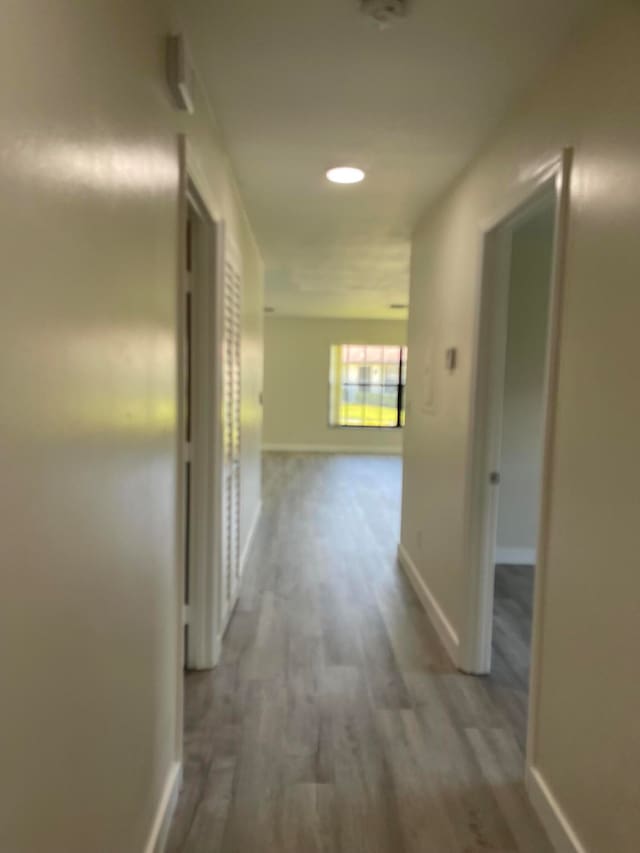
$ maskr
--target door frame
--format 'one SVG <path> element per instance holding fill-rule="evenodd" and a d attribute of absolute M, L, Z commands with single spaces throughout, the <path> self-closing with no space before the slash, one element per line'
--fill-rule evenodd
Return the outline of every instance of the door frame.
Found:
<path fill-rule="evenodd" d="M 197 279 L 192 289 L 192 338 L 193 344 L 191 449 L 190 585 L 188 668 L 193 669 L 211 669 L 218 663 L 221 644 L 221 627 L 218 619 L 222 562 L 221 549 L 222 517 L 222 443 L 221 422 L 222 400 L 222 366 L 220 356 L 222 333 L 222 301 L 225 225 L 189 140 L 183 135 L 179 135 L 180 192 L 179 209 L 178 364 L 182 366 L 185 355 L 185 293 L 187 286 L 186 241 L 184 237 L 190 205 L 198 214 Z M 185 465 L 188 455 L 185 440 L 184 372 L 180 369 L 178 377 L 178 475 L 177 483 L 178 517 L 178 580 L 177 587 L 179 635 L 178 663 L 181 671 L 184 651 L 183 642 L 186 524 L 185 501 Z M 182 735 L 181 713 L 179 739 Z"/>
<path fill-rule="evenodd" d="M 500 433 L 506 352 L 508 286 L 510 277 L 511 237 L 514 229 L 540 205 L 553 198 L 555 206 L 544 394 L 542 469 L 533 616 L 527 745 L 527 766 L 533 764 L 540 675 L 541 629 L 545 596 L 549 523 L 552 499 L 552 476 L 565 263 L 569 208 L 572 149 L 566 148 L 539 168 L 524 176 L 496 211 L 481 224 L 478 275 L 478 300 L 474 335 L 475 341 L 473 366 L 469 457 L 467 461 L 467 484 L 465 530 L 465 563 L 468 579 L 468 605 L 461 647 L 460 669 L 473 674 L 486 674 L 490 671 L 493 620 L 495 539 L 497 523 L 497 489 L 489 483 L 490 472 L 499 470 Z"/>

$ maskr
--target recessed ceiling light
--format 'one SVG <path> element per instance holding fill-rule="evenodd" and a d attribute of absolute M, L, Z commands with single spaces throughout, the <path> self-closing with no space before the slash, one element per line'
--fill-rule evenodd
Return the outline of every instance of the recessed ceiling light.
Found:
<path fill-rule="evenodd" d="M 330 168 L 325 175 L 329 181 L 342 184 L 351 184 L 361 182 L 365 176 L 364 170 L 353 167 L 343 167 Z"/>

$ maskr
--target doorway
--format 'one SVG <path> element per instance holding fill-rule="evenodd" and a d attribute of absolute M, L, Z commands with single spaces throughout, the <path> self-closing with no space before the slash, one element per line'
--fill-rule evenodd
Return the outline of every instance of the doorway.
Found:
<path fill-rule="evenodd" d="M 510 699 L 505 708 L 524 751 L 531 648 L 531 634 L 542 466 L 546 353 L 549 327 L 549 303 L 554 232 L 555 197 L 546 195 L 515 224 L 511 233 L 510 261 L 506 300 L 506 342 L 499 423 L 500 443 L 497 492 L 497 524 L 494 551 L 494 589 L 491 679 L 495 685 L 505 690 Z"/>
<path fill-rule="evenodd" d="M 182 197 L 179 313 L 179 401 L 180 440 L 178 481 L 179 543 L 179 618 L 182 652 L 178 657 L 184 670 L 202 670 L 214 667 L 218 662 L 223 636 L 238 596 L 241 568 L 240 550 L 241 468 L 241 317 L 242 271 L 240 254 L 226 232 L 225 223 L 215 212 L 215 201 L 210 196 L 185 139 L 182 146 L 183 189 Z"/>
<path fill-rule="evenodd" d="M 567 151 L 521 184 L 511 200 L 481 229 L 482 251 L 474 390 L 467 547 L 470 576 L 469 616 L 464 651 L 464 670 L 474 674 L 489 675 L 509 699 L 508 712 L 527 747 L 527 764 L 531 763 L 535 731 L 539 631 L 537 625 L 543 596 L 547 518 L 551 496 L 550 479 L 555 402 L 558 346 L 560 332 L 563 261 L 567 218 L 571 151 Z"/>
<path fill-rule="evenodd" d="M 182 563 L 181 584 L 183 644 L 182 664 L 185 670 L 211 668 L 218 662 L 220 629 L 218 611 L 221 559 L 222 522 L 219 518 L 223 480 L 221 458 L 222 433 L 216 413 L 221 411 L 223 361 L 220 357 L 222 283 L 221 270 L 222 226 L 212 216 L 194 181 L 189 176 L 186 181 L 181 232 L 183 240 L 180 304 L 180 336 L 181 463 Z"/>

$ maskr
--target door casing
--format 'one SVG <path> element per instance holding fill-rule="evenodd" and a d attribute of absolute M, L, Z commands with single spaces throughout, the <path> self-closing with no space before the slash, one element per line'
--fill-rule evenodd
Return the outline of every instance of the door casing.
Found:
<path fill-rule="evenodd" d="M 568 148 L 519 181 L 496 211 L 480 225 L 477 303 L 471 404 L 470 447 L 467 463 L 467 490 L 465 512 L 465 563 L 468 582 L 468 605 L 461 638 L 459 666 L 462 670 L 474 674 L 486 674 L 490 671 L 493 618 L 495 536 L 497 521 L 497 492 L 490 482 L 491 471 L 499 470 L 500 433 L 507 327 L 507 300 L 510 272 L 511 238 L 514 229 L 541 205 L 554 200 L 554 229 L 548 322 L 544 401 L 542 468 L 532 635 L 527 744 L 527 769 L 534 764 L 540 671 L 541 631 L 544 604 L 549 521 L 552 501 L 551 476 L 553 459 L 565 258 L 568 222 L 572 150 Z"/>
<path fill-rule="evenodd" d="M 177 403 L 176 537 L 176 685 L 176 753 L 179 759 L 182 753 L 183 717 L 184 604 L 186 524 L 185 499 L 185 462 L 190 456 L 192 498 L 190 510 L 190 589 L 188 669 L 209 669 L 217 664 L 220 654 L 222 628 L 219 618 L 219 607 L 222 561 L 222 365 L 220 354 L 222 335 L 222 292 L 225 243 L 225 222 L 194 151 L 187 138 L 182 134 L 178 139 L 180 174 L 178 278 L 177 297 L 177 363 L 182 366 L 185 356 L 185 293 L 188 286 L 185 233 L 189 207 L 195 212 L 197 234 L 193 235 L 195 275 L 191 276 L 192 306 L 192 379 L 191 446 L 188 450 L 185 443 L 185 403 L 184 370 L 178 370 L 176 395 Z"/>

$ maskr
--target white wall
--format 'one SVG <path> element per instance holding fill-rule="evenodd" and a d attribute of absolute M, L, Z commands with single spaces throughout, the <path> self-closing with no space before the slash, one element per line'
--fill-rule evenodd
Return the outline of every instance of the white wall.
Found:
<path fill-rule="evenodd" d="M 638 532 L 640 521 L 639 379 L 640 255 L 640 114 L 630 100 L 640 77 L 640 9 L 632 3 L 610 5 L 605 21 L 570 47 L 562 62 L 511 118 L 441 202 L 426 215 L 414 235 L 409 333 L 408 399 L 413 402 L 405 431 L 402 541 L 423 580 L 464 644 L 469 581 L 463 557 L 474 327 L 477 306 L 480 227 L 524 177 L 566 145 L 575 145 L 559 376 L 559 396 L 554 438 L 551 510 L 546 583 L 540 604 L 543 633 L 533 761 L 588 853 L 635 853 L 640 845 L 637 768 L 640 764 L 640 683 L 636 650 L 640 647 Z M 419 405 L 423 370 L 429 349 L 434 352 L 434 407 L 424 412 Z M 451 375 L 444 369 L 444 348 L 456 344 L 460 347 L 460 368 Z"/>
<path fill-rule="evenodd" d="M 505 370 L 498 524 L 497 534 L 498 562 L 516 561 L 517 557 L 525 562 L 533 561 L 537 541 L 543 434 L 544 388 L 554 214 L 551 208 L 538 214 L 515 231 L 513 236 L 509 296 L 507 353 Z"/>
<path fill-rule="evenodd" d="M 265 323 L 264 430 L 264 445 L 266 449 L 290 449 L 297 448 L 398 453 L 402 446 L 402 429 L 340 428 L 329 426 L 329 374 L 331 345 L 349 343 L 380 344 L 406 344 L 406 321 L 280 318 L 267 316 Z"/>
<path fill-rule="evenodd" d="M 164 82 L 164 39 L 175 23 L 172 4 L 147 0 L 37 3 L 6 0 L 0 34 L 0 264 L 3 295 L 0 317 L 0 451 L 2 468 L 0 559 L 3 580 L 0 601 L 1 700 L 0 705 L 0 849 L 12 853 L 87 853 L 100 850 L 142 853 L 176 754 L 177 702 L 175 519 L 176 415 L 176 284 L 178 268 L 178 130 L 185 129 L 192 139 L 212 193 L 244 255 L 246 279 L 244 330 L 245 399 L 243 404 L 244 534 L 259 492 L 260 415 L 255 391 L 260 387 L 261 261 L 242 210 L 224 154 L 200 92 L 195 118 L 179 118 L 169 102 Z"/>

